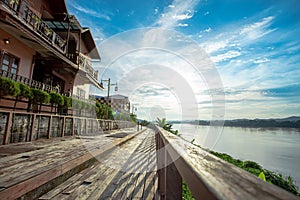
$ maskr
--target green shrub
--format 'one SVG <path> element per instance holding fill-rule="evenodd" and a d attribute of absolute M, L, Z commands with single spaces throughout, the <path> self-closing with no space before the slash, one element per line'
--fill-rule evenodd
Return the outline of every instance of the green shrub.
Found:
<path fill-rule="evenodd" d="M 21 97 L 24 97 L 28 99 L 32 99 L 33 98 L 33 94 L 31 88 L 27 85 L 20 83 L 19 82 L 20 92 L 19 96 Z"/>
<path fill-rule="evenodd" d="M 259 169 L 261 172 L 262 168 L 259 164 L 255 163 L 257 162 L 249 161 L 244 161 L 244 165 L 243 163 L 244 168 L 248 168 Z"/>
<path fill-rule="evenodd" d="M 182 199 L 185 200 L 192 200 L 196 199 L 192 196 L 192 194 L 187 185 L 183 180 L 182 185 Z"/>
<path fill-rule="evenodd" d="M 10 95 L 15 97 L 19 95 L 20 93 L 20 89 L 19 84 L 14 81 L 10 80 L 12 79 L 4 78 L 0 78 L 0 96 L 3 96 Z"/>
<path fill-rule="evenodd" d="M 72 107 L 72 98 L 71 97 L 63 96 L 64 102 L 63 106 L 64 108 L 68 108 Z"/>
<path fill-rule="evenodd" d="M 50 102 L 53 106 L 53 104 L 60 105 L 60 106 L 64 105 L 64 98 L 59 94 L 55 92 L 51 92 L 50 95 L 51 97 Z"/>
<path fill-rule="evenodd" d="M 33 100 L 34 102 L 43 103 L 49 103 L 50 101 L 50 95 L 46 92 L 39 89 L 32 88 L 31 90 L 33 95 Z"/>

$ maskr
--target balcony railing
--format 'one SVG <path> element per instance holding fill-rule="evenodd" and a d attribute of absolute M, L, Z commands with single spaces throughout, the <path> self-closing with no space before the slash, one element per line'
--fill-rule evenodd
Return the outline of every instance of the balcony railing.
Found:
<path fill-rule="evenodd" d="M 94 69 L 91 65 L 91 59 L 88 57 L 80 53 L 78 57 L 79 68 L 85 71 L 89 76 L 95 80 L 98 80 L 98 71 Z"/>
<path fill-rule="evenodd" d="M 70 96 L 74 99 L 77 99 L 84 102 L 92 104 L 95 104 L 96 102 L 96 100 L 88 99 L 87 99 L 84 97 L 74 94 L 73 94 Z"/>
<path fill-rule="evenodd" d="M 30 27 L 43 38 L 47 41 L 58 50 L 63 53 L 65 54 L 66 52 L 66 41 L 62 38 L 55 32 L 37 15 L 22 1 L 20 0 L 0 0 L 5 6 L 6 7 L 13 13 L 24 23 Z"/>
<path fill-rule="evenodd" d="M 0 77 L 5 77 L 17 82 L 22 83 L 29 86 L 29 87 L 43 90 L 50 93 L 51 92 L 55 92 L 59 93 L 60 91 L 60 89 L 56 87 L 51 86 L 38 81 L 34 80 L 18 75 L 10 73 L 6 71 L 0 69 Z"/>

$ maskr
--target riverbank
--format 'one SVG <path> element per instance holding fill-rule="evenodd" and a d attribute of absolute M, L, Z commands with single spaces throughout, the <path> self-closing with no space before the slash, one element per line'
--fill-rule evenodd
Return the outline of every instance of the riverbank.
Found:
<path fill-rule="evenodd" d="M 267 169 L 265 169 L 260 165 L 257 163 L 253 161 L 242 161 L 238 159 L 233 158 L 229 155 L 224 153 L 214 152 L 216 151 L 206 150 L 210 153 L 246 171 L 262 179 L 270 184 L 276 185 L 277 186 L 296 195 L 296 196 L 300 196 L 300 193 L 298 188 L 294 182 L 292 177 L 288 176 L 288 177 L 283 176 L 282 174 L 271 171 Z M 183 194 L 182 199 L 187 200 L 194 200 L 194 199 L 191 192 L 184 181 L 183 182 L 182 186 Z M 203 148 L 198 145 L 194 145 L 200 148 Z"/>
<path fill-rule="evenodd" d="M 279 173 L 274 172 L 267 169 L 265 169 L 260 165 L 257 163 L 253 161 L 242 161 L 238 159 L 232 158 L 230 155 L 213 151 L 208 151 L 212 154 L 232 164 L 249 172 L 253 174 L 258 177 L 261 173 L 262 171 L 264 175 L 267 182 L 278 186 L 298 196 L 300 196 L 300 194 L 298 188 L 294 182 L 293 178 L 291 176 L 287 176 L 287 177 Z"/>

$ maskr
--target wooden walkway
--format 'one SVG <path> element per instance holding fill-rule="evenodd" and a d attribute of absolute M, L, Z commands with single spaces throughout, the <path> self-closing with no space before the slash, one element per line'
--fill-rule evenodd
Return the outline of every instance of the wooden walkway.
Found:
<path fill-rule="evenodd" d="M 29 199 L 37 198 L 42 199 L 157 199 L 157 181 L 154 131 L 147 129 L 142 132 L 137 133 L 135 129 L 125 129 L 127 130 L 112 131 L 111 133 L 98 136 L 85 136 L 78 138 L 57 138 L 49 140 L 40 140 L 29 143 L 23 143 L 0 146 L 0 199 L 14 199 L 22 196 Z"/>

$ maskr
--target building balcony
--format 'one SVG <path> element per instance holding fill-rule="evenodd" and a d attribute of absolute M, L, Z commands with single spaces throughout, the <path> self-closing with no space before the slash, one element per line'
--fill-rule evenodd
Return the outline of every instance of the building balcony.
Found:
<path fill-rule="evenodd" d="M 92 78 L 92 80 L 97 82 L 98 80 L 98 71 L 93 68 L 91 63 L 91 59 L 83 54 L 81 53 L 79 53 L 78 60 L 79 65 L 79 69 L 85 72 L 86 72 L 86 73 L 91 80 Z"/>
<path fill-rule="evenodd" d="M 49 93 L 52 92 L 60 93 L 60 89 L 56 87 L 49 85 L 46 84 L 38 81 L 27 78 L 19 75 L 10 73 L 6 71 L 0 69 L 0 77 L 3 77 L 8 78 L 12 80 L 29 86 L 29 87 L 38 89 L 43 90 Z"/>
<path fill-rule="evenodd" d="M 46 22 L 44 21 L 27 6 L 24 1 L 20 0 L 0 0 L 1 5 L 22 23 L 33 31 L 46 41 L 57 50 L 63 54 L 66 55 L 66 46 L 67 42 L 61 36 L 48 26 Z"/>

